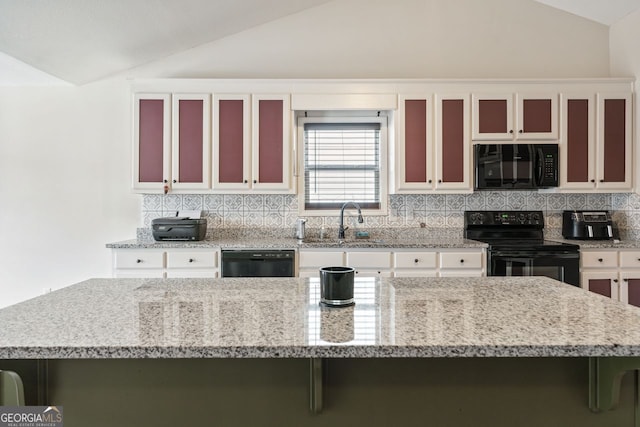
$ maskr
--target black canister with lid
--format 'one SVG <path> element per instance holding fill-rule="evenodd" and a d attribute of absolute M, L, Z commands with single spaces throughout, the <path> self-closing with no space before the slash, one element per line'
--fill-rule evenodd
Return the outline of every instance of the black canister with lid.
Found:
<path fill-rule="evenodd" d="M 343 307 L 350 306 L 355 304 L 354 295 L 354 280 L 355 270 L 351 267 L 341 267 L 323 267 L 319 269 L 320 281 L 320 304 L 324 306 L 333 307 Z"/>

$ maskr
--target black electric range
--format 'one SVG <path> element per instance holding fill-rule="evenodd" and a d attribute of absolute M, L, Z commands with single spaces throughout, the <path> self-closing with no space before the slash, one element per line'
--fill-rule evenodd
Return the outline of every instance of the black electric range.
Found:
<path fill-rule="evenodd" d="M 544 216 L 542 211 L 466 211 L 464 218 L 464 236 L 469 239 L 481 241 L 489 244 L 487 263 L 487 271 L 489 276 L 529 276 L 540 275 L 550 277 L 576 286 L 580 286 L 579 269 L 579 246 L 574 244 L 552 241 L 544 239 Z"/>

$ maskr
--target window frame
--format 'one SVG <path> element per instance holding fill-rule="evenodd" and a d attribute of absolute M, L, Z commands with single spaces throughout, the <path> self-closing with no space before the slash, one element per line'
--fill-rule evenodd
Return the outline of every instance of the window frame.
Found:
<path fill-rule="evenodd" d="M 305 202 L 306 191 L 305 182 L 305 152 L 304 129 L 306 123 L 378 123 L 380 127 L 380 137 L 379 158 L 380 167 L 379 176 L 380 208 L 362 208 L 363 215 L 378 216 L 387 215 L 388 183 L 388 171 L 387 173 L 389 129 L 388 123 L 389 117 L 386 112 L 370 111 L 323 111 L 321 112 L 302 112 L 296 119 L 296 130 L 298 158 L 298 213 L 302 216 L 334 216 L 339 215 L 340 209 L 305 209 Z"/>

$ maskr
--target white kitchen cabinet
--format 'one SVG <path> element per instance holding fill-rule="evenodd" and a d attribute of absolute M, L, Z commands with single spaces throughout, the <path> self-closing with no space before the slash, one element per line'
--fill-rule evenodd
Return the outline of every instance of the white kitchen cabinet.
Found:
<path fill-rule="evenodd" d="M 295 157 L 291 149 L 291 121 L 290 94 L 214 94 L 214 134 L 213 187 L 214 191 L 283 193 L 293 193 L 292 165 Z"/>
<path fill-rule="evenodd" d="M 394 277 L 436 277 L 437 275 L 438 255 L 436 251 L 410 251 L 406 252 L 396 252 L 393 254 L 394 258 Z"/>
<path fill-rule="evenodd" d="M 346 266 L 353 267 L 359 277 L 391 277 L 391 268 L 392 264 L 391 253 L 387 250 L 382 251 L 376 250 L 314 250 L 300 249 L 299 254 L 299 277 L 318 277 L 318 272 L 320 267 L 341 266 Z"/>
<path fill-rule="evenodd" d="M 469 118 L 469 94 L 421 94 L 411 95 L 402 93 L 399 97 L 398 126 L 398 140 L 396 155 L 395 192 L 400 193 L 416 193 L 434 191 L 472 192 L 471 176 L 471 147 L 468 128 Z"/>
<path fill-rule="evenodd" d="M 636 306 L 640 306 L 640 251 L 633 249 L 602 249 L 594 250 L 584 248 L 581 252 L 581 288 Z"/>
<path fill-rule="evenodd" d="M 590 93 L 562 93 L 561 98 L 560 188 L 564 190 L 609 192 L 614 191 L 631 191 L 633 187 L 632 178 L 633 167 L 632 158 L 632 136 L 631 93 Z"/>
<path fill-rule="evenodd" d="M 113 249 L 113 276 L 118 278 L 133 277 L 175 278 L 180 277 L 219 277 L 219 249 L 215 248 L 184 248 L 186 249 L 177 248 L 173 249 Z"/>
<path fill-rule="evenodd" d="M 309 249 L 301 248 L 299 252 L 299 277 L 318 277 L 318 268 L 328 266 L 349 266 L 355 268 L 359 277 L 447 277 L 451 276 L 466 277 L 477 277 L 486 275 L 486 254 L 483 248 L 455 249 L 441 248 L 427 249 L 406 249 L 402 248 L 368 249 L 351 249 L 347 248 L 343 250 L 325 249 Z"/>
<path fill-rule="evenodd" d="M 558 93 L 528 93 L 473 93 L 472 98 L 472 140 L 506 141 L 523 140 L 558 140 Z"/>
<path fill-rule="evenodd" d="M 197 192 L 210 188 L 210 149 L 211 145 L 210 136 L 211 121 L 210 108 L 210 94 L 156 94 L 141 93 L 134 95 L 134 123 L 133 186 L 134 190 L 142 193 Z"/>

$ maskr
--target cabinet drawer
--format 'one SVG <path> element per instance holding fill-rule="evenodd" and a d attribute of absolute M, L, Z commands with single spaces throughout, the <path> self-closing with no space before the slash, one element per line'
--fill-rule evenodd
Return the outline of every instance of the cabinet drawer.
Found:
<path fill-rule="evenodd" d="M 391 268 L 391 252 L 364 252 L 347 252 L 347 265 L 359 269 L 367 268 L 374 269 L 387 269 Z"/>
<path fill-rule="evenodd" d="M 397 252 L 395 255 L 395 268 L 404 268 L 423 269 L 436 268 L 437 258 L 436 252 Z"/>
<path fill-rule="evenodd" d="M 215 268 L 217 265 L 217 251 L 185 251 L 173 252 L 169 251 L 167 254 L 167 268 Z"/>
<path fill-rule="evenodd" d="M 483 258 L 483 254 L 478 252 L 447 252 L 440 254 L 440 263 L 441 269 L 473 268 L 478 269 L 482 269 Z"/>
<path fill-rule="evenodd" d="M 333 252 L 315 251 L 299 251 L 299 268 L 307 268 L 331 266 L 344 266 L 344 252 L 342 251 Z"/>
<path fill-rule="evenodd" d="M 617 267 L 617 251 L 585 251 L 581 253 L 581 263 L 584 268 L 613 268 Z"/>
<path fill-rule="evenodd" d="M 144 250 L 120 250 L 115 253 L 115 269 L 143 269 L 164 268 L 164 252 L 159 252 Z"/>
<path fill-rule="evenodd" d="M 640 252 L 636 251 L 620 251 L 620 267 L 625 268 L 640 268 Z"/>

